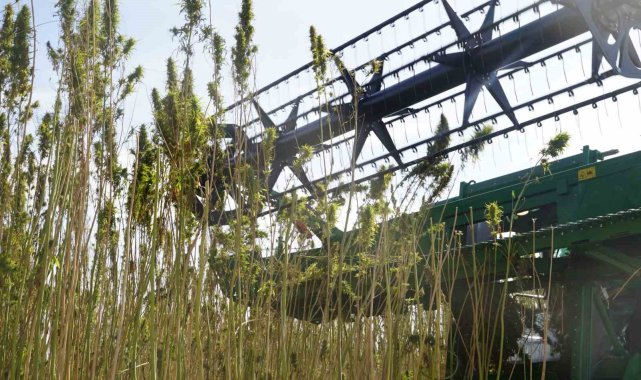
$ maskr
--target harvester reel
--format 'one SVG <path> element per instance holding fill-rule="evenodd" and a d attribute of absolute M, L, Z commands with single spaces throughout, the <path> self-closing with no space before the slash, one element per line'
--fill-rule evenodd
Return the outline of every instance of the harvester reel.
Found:
<path fill-rule="evenodd" d="M 341 82 L 342 93 L 319 108 L 308 109 L 306 98 L 314 95 L 314 90 L 299 94 L 272 110 L 264 110 L 256 97 L 310 69 L 311 62 L 230 107 L 253 106 L 255 117 L 245 125 L 223 124 L 225 168 L 202 175 L 196 201 L 208 197 L 215 210 L 209 212 L 210 225 L 227 225 L 241 215 L 260 217 L 286 206 L 287 195 L 306 190 L 309 203 L 321 193 L 339 197 L 347 178 L 354 184 L 364 184 L 377 177 L 478 147 L 480 143 L 534 126 L 542 127 L 545 121 L 569 115 L 629 93 L 640 95 L 641 82 L 630 83 L 603 94 L 590 95 L 566 107 L 528 117 L 521 110 L 533 111 L 541 103 L 553 104 L 556 97 L 598 84 L 617 74 L 629 79 L 641 79 L 641 62 L 630 35 L 641 28 L 641 0 L 550 0 L 560 7 L 541 16 L 537 2 L 504 18 L 496 19 L 497 0 L 487 1 L 470 11 L 457 13 L 450 0 L 421 2 L 331 52 L 340 74 L 326 83 Z M 633 366 L 641 361 L 630 357 L 641 350 L 641 304 L 637 295 L 641 285 L 638 279 L 616 304 L 603 291 L 610 282 L 617 285 L 637 276 L 641 261 L 637 250 L 641 236 L 641 151 L 606 160 L 611 153 L 586 148 L 579 154 L 486 181 L 461 183 L 459 196 L 429 204 L 430 213 L 409 213 L 384 221 L 389 241 L 404 239 L 406 226 L 423 226 L 428 217 L 437 216 L 448 232 L 464 234 L 461 256 L 445 260 L 441 286 L 453 286 L 448 308 L 452 312 L 451 337 L 450 376 L 480 375 L 481 367 L 473 368 L 475 340 L 485 324 L 493 329 L 502 322 L 501 342 L 487 343 L 492 364 L 531 360 L 530 371 L 544 370 L 561 378 L 621 378 L 625 367 L 611 367 L 610 363 Z M 330 225 L 331 232 L 320 248 L 290 252 L 280 243 L 271 257 L 262 257 L 259 251 L 252 256 L 261 279 L 241 288 L 233 278 L 242 259 L 218 255 L 212 267 L 224 296 L 250 306 L 260 303 L 261 286 L 268 281 L 274 285 L 274 297 L 265 300 L 273 310 L 303 321 L 321 323 L 338 318 L 342 321 L 422 309 L 434 310 L 431 287 L 440 279 L 430 279 L 428 260 L 418 260 L 405 287 L 391 275 L 378 284 L 378 261 L 362 260 L 361 247 L 352 245 L 359 230 L 342 231 Z M 372 66 L 374 72 L 369 82 L 360 83 L 339 57 L 342 51 L 402 19 L 409 20 L 410 12 L 421 12 L 429 2 L 445 9 L 448 21 L 384 52 L 377 52 L 375 64 L 363 61 L 354 71 Z M 512 105 L 503 86 L 519 71 L 531 76 L 529 68 L 562 58 L 592 43 L 592 73 L 578 83 L 567 83 L 558 89 L 551 88 Z M 441 102 L 463 100 L 462 115 L 453 128 L 422 138 L 417 119 L 418 141 L 402 143 L 393 139 L 388 128 L 402 130 L 405 118 L 442 108 Z M 327 272 L 333 247 L 340 247 L 343 263 L 366 272 L 356 277 L 351 270 L 341 274 L 339 278 L 304 276 L 294 282 L 284 281 L 289 275 L 271 266 L 283 258 L 305 271 L 312 266 Z M 402 58 L 403 65 L 391 70 L 382 65 L 391 54 L 398 54 L 446 28 L 454 29 L 455 41 L 414 58 Z M 512 226 L 514 237 L 492 237 L 482 211 L 490 201 L 503 208 L 504 215 L 520 215 L 522 221 Z M 349 149 L 350 160 L 329 171 L 312 171 L 315 164 L 295 165 L 305 155 L 327 151 L 330 159 L 334 148 Z M 553 363 L 540 367 L 537 356 L 524 351 L 538 337 L 524 337 L 524 324 L 555 352 Z M 543 286 L 529 282 L 533 272 L 556 284 L 545 305 L 519 301 L 520 297 L 541 299 Z M 440 254 L 426 229 L 411 249 L 426 256 Z M 495 100 L 499 112 L 472 116 L 483 90 Z M 382 154 L 370 159 L 360 155 L 372 133 L 380 140 Z M 535 20 L 496 36 L 504 22 L 516 21 L 527 12 L 540 15 Z M 250 213 L 247 206 L 257 188 L 265 192 L 267 208 Z M 465 134 L 488 123 L 506 125 L 469 141 Z M 322 236 L 317 219 L 308 225 L 293 221 L 300 234 Z M 300 182 L 277 192 L 276 185 L 286 168 Z M 480 28 L 471 32 L 465 22 L 472 13 L 486 13 Z M 365 166 L 376 166 L 394 160 L 383 172 L 359 174 Z M 277 123 L 272 115 L 290 108 L 286 121 Z M 544 310 L 553 317 L 547 326 L 536 321 Z M 447 149 L 437 144 L 455 133 L 459 135 Z M 262 132 L 249 138 L 249 125 L 262 126 Z M 478 262 L 496 264 L 480 272 L 475 269 Z M 299 119 L 315 113 L 319 117 L 298 125 Z M 598 72 L 604 58 L 613 70 Z M 349 291 L 331 285 L 349 281 Z M 201 217 L 205 206 L 195 202 L 196 213 Z M 228 199 L 237 205 L 233 211 L 224 208 Z M 515 194 L 521 192 L 524 202 L 515 202 Z M 487 228 L 486 238 L 474 234 Z M 515 95 L 520 91 L 519 83 L 513 83 Z M 531 228 L 536 220 L 536 240 Z M 417 152 L 426 146 L 426 156 Z"/>

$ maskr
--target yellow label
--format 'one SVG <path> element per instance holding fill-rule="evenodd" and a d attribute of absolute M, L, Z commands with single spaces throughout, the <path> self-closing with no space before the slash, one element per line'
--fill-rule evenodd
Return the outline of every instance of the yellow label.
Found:
<path fill-rule="evenodd" d="M 583 181 L 591 179 L 596 177 L 596 169 L 593 165 L 593 167 L 590 167 L 582 169 L 578 171 L 578 179 L 579 181 Z"/>

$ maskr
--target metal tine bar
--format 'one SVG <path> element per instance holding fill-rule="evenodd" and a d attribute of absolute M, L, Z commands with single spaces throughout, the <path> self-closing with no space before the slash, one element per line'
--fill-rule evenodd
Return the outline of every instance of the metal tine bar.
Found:
<path fill-rule="evenodd" d="M 568 51 L 574 50 L 584 45 L 591 43 L 592 39 L 590 38 L 586 40 L 552 53 L 535 61 L 529 62 L 526 67 L 515 69 L 503 74 L 497 77 L 500 79 L 511 76 L 517 72 L 522 71 L 530 67 L 538 65 L 542 62 L 554 58 L 559 54 L 562 54 Z M 465 89 L 446 98 L 440 99 L 417 109 L 409 109 L 408 112 L 401 116 L 398 116 L 386 122 L 386 125 L 391 126 L 396 122 L 401 121 L 408 116 L 417 114 L 423 112 L 444 102 L 465 94 Z M 514 107 L 515 110 L 532 105 L 548 98 L 581 87 L 582 85 L 591 84 L 590 80 L 577 85 L 573 85 L 558 91 L 558 94 L 549 94 Z M 332 144 L 327 144 L 320 150 L 325 150 L 338 145 L 346 143 L 354 138 L 354 136 L 350 136 Z M 598 77 L 603 80 L 613 74 L 613 72 L 607 72 Z M 502 113 L 491 116 L 483 120 L 491 120 L 503 114 Z M 481 121 L 476 121 L 468 125 L 475 125 Z"/>
<path fill-rule="evenodd" d="M 384 58 L 398 52 L 435 33 L 450 25 L 448 22 L 430 30 L 396 47 L 381 54 L 379 58 Z M 308 97 L 318 92 L 318 88 L 316 88 L 306 92 L 291 100 L 286 102 L 266 113 L 270 115 L 279 111 L 290 105 L 300 102 L 303 98 Z M 488 1 L 462 14 L 461 17 L 466 17 L 474 13 L 479 12 L 492 2 Z M 351 95 L 349 92 L 336 96 L 328 101 L 328 103 L 343 99 Z M 329 86 L 337 82 L 342 81 L 342 77 L 337 77 L 327 81 L 323 86 Z M 372 85 L 383 82 L 389 75 L 382 75 L 380 77 L 370 83 Z M 354 68 L 354 72 L 365 69 L 371 62 L 366 62 Z M 316 107 L 298 116 L 301 117 L 315 112 L 319 109 Z M 246 126 L 259 121 L 259 119 L 257 118 L 248 122 L 245 126 Z M 423 58 L 414 62 L 416 63 L 420 62 Z M 255 95 L 259 95 L 258 91 Z M 225 112 L 229 111 L 231 108 L 225 111 Z"/>
<path fill-rule="evenodd" d="M 402 71 L 410 69 L 416 64 L 422 61 L 429 59 L 443 51 L 461 42 L 457 41 L 438 49 L 412 61 L 411 62 L 381 76 L 380 81 L 382 82 L 387 78 L 397 75 Z M 536 3 L 505 17 L 490 26 L 493 28 L 506 21 L 512 19 L 515 15 L 519 15 L 536 8 L 542 4 L 551 0 L 541 0 Z M 286 103 L 266 113 L 273 114 L 290 105 L 295 103 L 308 96 L 314 95 L 319 89 L 313 89 Z M 349 92 L 336 96 L 327 102 L 329 107 L 334 102 L 342 100 L 351 95 Z M 322 107 L 315 107 L 307 111 L 300 114 L 298 118 L 307 118 L 310 114 L 318 112 Z M 327 82 L 326 86 L 343 80 L 341 77 L 337 77 Z M 257 118 L 248 122 L 245 126 L 249 125 L 260 120 Z M 512 74 L 525 68 L 517 68 L 510 72 Z M 259 138 L 260 134 L 251 138 L 254 139 Z M 561 51 L 573 49 L 576 45 L 570 48 Z M 540 63 L 543 60 L 539 60 L 534 63 Z M 560 53 L 558 52 L 553 55 L 555 57 Z M 504 75 L 499 77 L 501 79 Z M 363 65 L 369 64 L 369 62 Z M 531 67 L 532 65 L 526 66 Z M 360 69 L 360 67 L 355 70 Z"/>
<path fill-rule="evenodd" d="M 408 47 L 412 47 L 414 43 L 425 38 L 430 35 L 436 33 L 450 25 L 451 23 L 447 22 L 404 43 L 382 54 L 381 57 L 385 57 L 401 51 Z M 286 81 L 306 70 L 311 67 L 311 62 L 297 70 L 262 88 L 253 94 L 254 97 L 281 83 Z M 475 13 L 482 12 L 485 7 L 492 4 L 492 0 L 481 4 L 461 14 L 461 17 L 466 18 Z M 268 112 L 270 114 L 276 112 L 297 101 L 316 92 L 318 89 L 314 89 Z M 225 113 L 244 102 L 248 101 L 248 99 L 244 99 L 229 106 L 225 111 Z M 342 51 L 346 47 L 354 43 L 346 43 L 345 46 L 330 50 L 334 53 Z M 370 62 L 366 62 L 355 68 L 354 71 L 363 70 Z M 326 86 L 341 80 L 341 78 L 334 78 L 325 84 Z M 257 121 L 257 119 L 247 123 L 250 124 Z M 546 0 L 539 3 L 543 3 L 551 0 Z M 426 4 L 432 1 L 427 1 Z"/>
<path fill-rule="evenodd" d="M 430 3 L 434 0 L 424 0 L 392 17 L 385 21 L 353 38 L 339 46 L 331 50 L 332 53 L 337 53 L 377 32 L 387 26 L 397 21 Z M 253 94 L 252 98 L 278 85 L 312 67 L 312 62 L 310 62 L 258 90 Z M 251 99 L 246 98 L 238 101 L 227 107 L 224 112 L 226 112 Z"/>
<path fill-rule="evenodd" d="M 513 75 L 518 72 L 540 64 L 540 63 L 556 57 L 558 54 L 562 54 L 592 42 L 591 38 L 572 46 L 557 51 L 535 61 L 529 62 L 527 66 L 509 71 L 509 72 L 499 75 L 497 79 L 502 79 Z M 402 116 L 399 116 L 387 122 L 389 123 L 393 123 L 405 117 L 405 116 L 422 112 L 439 104 L 465 94 L 465 91 L 460 91 L 446 98 L 440 99 L 417 109 L 409 109 L 409 112 Z"/>
<path fill-rule="evenodd" d="M 471 39 L 471 34 L 469 30 L 463 22 L 456 13 L 447 0 L 443 0 L 443 4 L 445 8 L 447 14 L 450 21 L 450 25 L 454 30 L 459 40 L 465 41 Z"/>
<path fill-rule="evenodd" d="M 481 42 L 490 41 L 493 37 L 493 32 L 495 28 L 491 27 L 494 22 L 495 9 L 498 2 L 498 0 L 491 0 L 487 13 L 479 33 L 481 37 Z"/>
<path fill-rule="evenodd" d="M 466 39 L 457 39 L 457 40 L 445 46 L 426 54 L 419 58 L 414 60 L 409 63 L 398 68 L 393 71 L 381 76 L 380 81 L 382 82 L 388 77 L 397 75 L 402 71 L 409 69 L 418 63 L 438 54 L 447 49 L 462 43 Z M 538 7 L 542 4 L 549 2 L 551 0 L 540 0 L 540 1 L 513 13 L 499 20 L 488 26 L 482 28 L 478 33 L 490 30 L 505 22 L 510 20 L 514 17 L 520 15 Z M 393 54 L 432 34 L 433 34 L 450 25 L 449 21 L 403 44 L 380 55 L 380 57 L 385 57 Z M 270 115 L 277 112 L 290 105 L 316 93 L 319 89 L 315 88 L 267 112 Z M 480 11 L 492 4 L 492 1 L 488 1 L 460 15 L 463 17 L 467 17 L 472 14 Z M 336 96 L 328 101 L 329 103 L 342 99 L 352 94 L 348 92 Z M 342 77 L 337 77 L 327 81 L 323 86 L 328 86 L 342 80 Z M 367 62 L 355 67 L 353 71 L 359 71 L 366 67 L 371 63 Z M 318 106 L 298 116 L 301 117 L 317 111 Z M 258 118 L 248 121 L 247 125 L 257 122 Z M 224 110 L 227 111 L 231 110 L 231 108 Z M 259 95 L 258 91 L 255 95 Z"/>
<path fill-rule="evenodd" d="M 617 96 L 641 88 L 641 82 L 636 83 L 584 101 L 568 107 L 546 114 L 516 125 L 496 131 L 481 138 L 477 138 L 421 158 L 406 162 L 402 165 L 398 165 L 365 177 L 357 179 L 347 185 L 358 184 L 377 178 L 384 174 L 392 173 L 417 164 L 427 159 L 437 158 L 457 151 L 461 149 L 484 142 L 488 142 L 497 137 L 541 122 L 612 98 L 612 96 Z M 400 153 L 431 142 L 438 138 L 442 138 L 445 134 L 434 136 L 411 145 L 398 149 Z M 355 165 L 355 169 L 362 168 L 390 157 L 390 154 L 385 154 L 375 158 Z M 349 168 L 331 174 L 323 178 L 312 181 L 315 184 L 322 181 L 335 179 L 353 169 Z M 339 185 L 326 191 L 330 193 L 345 189 L 346 185 Z M 295 187 L 279 194 L 281 196 L 302 189 L 299 187 Z M 449 131 L 447 135 L 454 133 L 458 133 L 461 128 L 457 128 Z"/>

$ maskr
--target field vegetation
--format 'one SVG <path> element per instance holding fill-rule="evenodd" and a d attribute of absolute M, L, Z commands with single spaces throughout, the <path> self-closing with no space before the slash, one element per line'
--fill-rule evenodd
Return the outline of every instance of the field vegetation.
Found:
<path fill-rule="evenodd" d="M 497 269 L 495 260 L 478 261 L 466 295 L 446 280 L 463 268 L 444 264 L 456 262 L 464 244 L 458 231 L 448 231 L 429 210 L 434 200 L 446 198 L 457 168 L 447 158 L 426 161 L 402 176 L 403 188 L 389 175 L 331 196 L 320 186 L 313 197 L 302 194 L 282 199 L 280 211 L 258 217 L 270 201 L 265 186 L 269 167 L 234 158 L 230 152 L 249 148 L 241 133 L 231 140 L 225 136 L 224 104 L 252 95 L 255 54 L 252 1 L 243 0 L 234 40 L 225 42 L 205 18 L 206 4 L 201 0 L 180 0 L 184 23 L 172 29 L 180 57 L 166 60 L 166 86 L 152 91 L 153 112 L 147 125 L 127 126 L 127 101 L 144 79 L 143 69 L 128 61 L 136 38 L 120 33 L 118 0 L 58 0 L 59 44 L 48 44 L 48 56 L 57 77 L 56 103 L 36 118 L 34 41 L 36 34 L 30 6 L 5 5 L 0 32 L 0 317 L 0 377 L 38 379 L 118 378 L 298 379 L 305 378 L 384 379 L 443 378 L 476 374 L 483 378 L 504 370 L 507 356 L 523 356 L 515 343 L 530 320 L 519 316 L 545 310 L 545 306 L 516 302 L 506 285 L 485 285 Z M 329 99 L 323 86 L 330 66 L 341 62 L 329 53 L 321 36 L 311 27 L 310 42 L 321 107 Z M 487 205 L 486 216 L 495 236 L 510 229 L 510 218 L 495 204 Z M 192 67 L 193 55 L 203 50 L 215 64 L 213 72 L 195 77 Z M 261 158 L 270 163 L 278 131 L 265 130 Z M 560 135 L 541 154 L 543 160 L 555 157 L 567 142 L 567 135 Z M 199 98 L 194 91 L 194 81 L 208 80 L 208 99 Z M 241 126 L 250 115 L 251 104 L 240 107 L 233 122 Z M 473 161 L 484 147 L 479 144 L 462 153 L 464 163 Z M 302 166 L 312 158 L 312 149 L 306 146 L 292 166 Z M 234 94 L 223 94 L 222 78 L 233 78 Z M 236 206 L 233 213 L 220 213 L 231 198 Z M 508 277 L 516 264 L 509 260 L 501 275 Z M 429 251 L 418 250 L 420 239 L 429 239 Z M 410 203 L 424 205 L 409 219 Z M 437 132 L 448 131 L 448 120 L 443 116 Z M 349 230 L 353 224 L 357 232 L 336 236 L 337 230 Z M 449 139 L 442 139 L 432 149 L 448 147 Z M 473 139 L 492 132 L 484 127 Z M 381 67 L 373 61 L 373 73 Z"/>

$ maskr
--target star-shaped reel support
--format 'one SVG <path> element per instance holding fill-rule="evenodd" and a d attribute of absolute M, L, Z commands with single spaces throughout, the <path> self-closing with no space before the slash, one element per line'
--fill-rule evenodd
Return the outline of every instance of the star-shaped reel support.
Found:
<path fill-rule="evenodd" d="M 493 39 L 495 10 L 497 1 L 491 1 L 482 25 L 479 31 L 473 34 L 468 29 L 453 9 L 447 0 L 443 0 L 443 5 L 450 21 L 450 25 L 454 30 L 464 51 L 452 53 L 446 53 L 435 56 L 433 60 L 438 63 L 449 67 L 458 69 L 465 73 L 466 83 L 463 117 L 463 126 L 468 126 L 471 115 L 482 88 L 485 87 L 502 110 L 514 125 L 519 124 L 513 109 L 497 76 L 497 71 L 501 69 L 513 68 L 524 63 L 522 62 L 513 63 L 508 56 L 497 66 L 489 67 L 482 63 L 483 59 L 477 59 L 481 55 L 485 44 Z"/>
<path fill-rule="evenodd" d="M 398 151 L 385 123 L 380 119 L 372 119 L 367 117 L 367 114 L 360 117 L 352 118 L 355 125 L 355 135 L 352 156 L 352 161 L 354 164 L 360 155 L 369 136 L 373 132 L 397 163 L 397 164 L 402 165 L 401 155 Z M 384 65 L 384 58 L 378 59 L 379 65 L 375 69 L 369 82 L 365 87 L 361 86 L 356 80 L 352 71 L 348 70 L 338 56 L 334 56 L 335 63 L 340 72 L 341 78 L 347 88 L 348 92 L 355 101 L 343 106 L 349 108 L 347 114 L 354 114 L 354 110 L 362 99 L 370 96 L 382 90 L 384 77 L 383 73 Z"/>
<path fill-rule="evenodd" d="M 381 119 L 371 120 L 365 116 L 356 118 L 352 115 L 358 115 L 357 109 L 359 101 L 364 97 L 369 96 L 381 90 L 383 83 L 383 64 L 381 59 L 379 68 L 373 74 L 368 84 L 364 87 L 357 83 L 353 73 L 345 67 L 336 55 L 334 60 L 340 72 L 341 78 L 347 88 L 348 92 L 355 101 L 345 104 L 328 107 L 329 112 L 340 114 L 341 118 L 347 118 L 355 125 L 355 139 L 353 153 L 354 162 L 359 156 L 371 131 L 376 135 L 398 164 L 402 164 L 401 156 L 397 149 L 385 123 Z M 284 168 L 289 168 L 312 197 L 320 195 L 319 189 L 311 182 L 304 169 L 294 164 L 295 157 L 279 157 L 277 148 L 276 153 L 271 163 L 266 182 L 268 191 L 271 193 Z M 298 117 L 298 103 L 294 106 L 287 120 L 278 126 L 256 101 L 252 102 L 259 116 L 261 123 L 265 129 L 274 128 L 277 132 L 276 147 L 278 147 L 281 136 L 294 131 L 296 127 L 296 121 Z"/>
<path fill-rule="evenodd" d="M 641 29 L 641 3 L 637 0 L 573 0 L 570 5 L 574 5 L 582 15 L 593 37 L 592 72 L 593 77 L 598 77 L 601 64 L 604 58 L 616 72 L 624 77 L 641 79 L 641 61 L 629 33 L 634 29 Z"/>
<path fill-rule="evenodd" d="M 271 193 L 276 183 L 282 172 L 286 167 L 290 169 L 303 186 L 311 196 L 317 196 L 319 192 L 318 188 L 311 182 L 304 169 L 299 166 L 294 164 L 295 157 L 280 157 L 278 151 L 279 139 L 285 134 L 294 131 L 297 121 L 299 104 L 295 103 L 287 119 L 281 125 L 277 125 L 255 100 L 252 102 L 257 112 L 262 125 L 266 129 L 271 128 L 276 130 L 277 136 L 275 143 L 275 154 L 271 163 L 269 163 L 270 168 L 266 180 L 267 190 Z M 268 162 L 263 165 L 258 166 L 267 168 Z"/>

